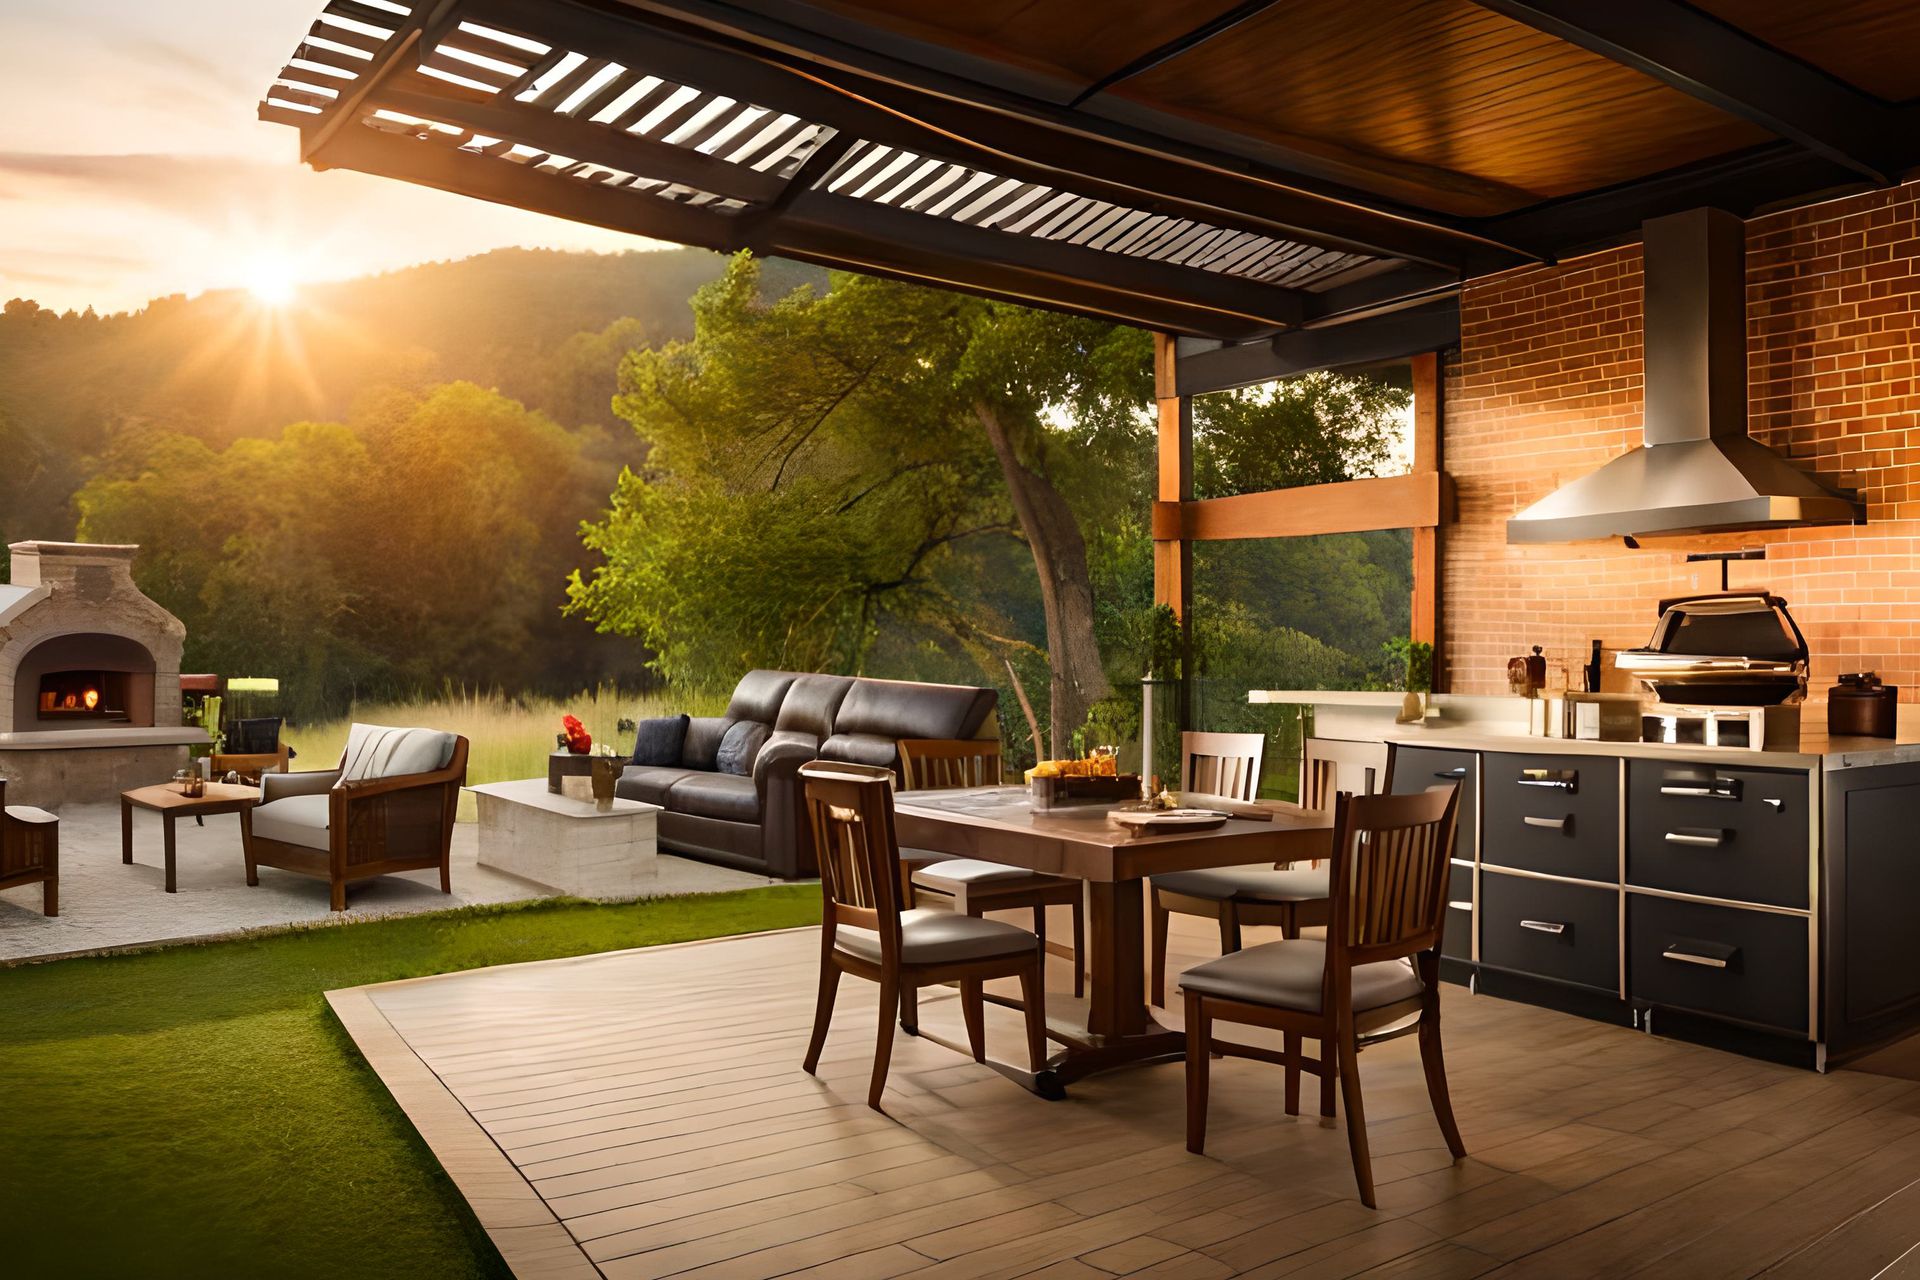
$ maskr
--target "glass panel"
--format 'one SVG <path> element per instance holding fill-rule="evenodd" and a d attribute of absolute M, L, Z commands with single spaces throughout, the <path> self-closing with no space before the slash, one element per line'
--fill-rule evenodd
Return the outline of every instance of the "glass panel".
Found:
<path fill-rule="evenodd" d="M 1410 367 L 1399 365 L 1358 373 L 1316 373 L 1240 390 L 1193 398 L 1195 495 L 1201 499 L 1408 473 L 1411 469 L 1413 411 Z"/>

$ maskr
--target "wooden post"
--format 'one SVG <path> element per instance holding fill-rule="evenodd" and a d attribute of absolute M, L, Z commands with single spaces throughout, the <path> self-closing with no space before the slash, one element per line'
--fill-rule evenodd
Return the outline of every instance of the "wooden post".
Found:
<path fill-rule="evenodd" d="M 1193 500 L 1191 400 L 1178 394 L 1175 375 L 1175 337 L 1156 332 L 1154 352 L 1155 393 L 1157 416 L 1157 502 L 1184 503 Z M 1180 729 L 1190 727 L 1192 565 L 1192 543 L 1179 536 L 1154 541 L 1155 604 L 1170 606 L 1182 624 L 1182 678 L 1177 690 L 1176 713 Z"/>
<path fill-rule="evenodd" d="M 1450 517 L 1448 497 L 1443 483 L 1437 522 L 1413 528 L 1413 581 L 1410 638 L 1433 645 L 1433 687 L 1436 692 L 1447 690 L 1443 650 L 1442 563 L 1445 523 Z M 1443 474 L 1445 470 L 1443 432 L 1442 375 L 1440 354 L 1431 352 L 1412 356 L 1414 418 L 1413 431 L 1413 473 L 1418 474 Z"/>

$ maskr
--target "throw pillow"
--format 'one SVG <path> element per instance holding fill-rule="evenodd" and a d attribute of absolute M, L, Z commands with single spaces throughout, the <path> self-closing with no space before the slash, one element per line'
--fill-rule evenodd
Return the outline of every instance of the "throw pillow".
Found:
<path fill-rule="evenodd" d="M 730 726 L 722 738 L 716 757 L 716 766 L 721 772 L 744 776 L 751 776 L 755 759 L 771 734 L 771 728 L 763 723 L 742 720 Z"/>
<path fill-rule="evenodd" d="M 355 723 L 351 725 L 340 769 L 340 781 L 386 778 L 436 771 L 446 766 L 454 753 L 455 735 L 446 732 L 415 728 L 395 728 Z"/>
<path fill-rule="evenodd" d="M 642 719 L 637 726 L 635 744 L 631 759 L 631 764 L 646 766 L 678 765 L 690 718 L 684 714 L 673 716 Z"/>

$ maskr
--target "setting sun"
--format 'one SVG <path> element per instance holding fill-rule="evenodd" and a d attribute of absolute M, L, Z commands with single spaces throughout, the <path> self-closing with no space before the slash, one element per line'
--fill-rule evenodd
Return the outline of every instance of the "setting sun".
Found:
<path fill-rule="evenodd" d="M 246 287 L 258 301 L 265 305 L 277 307 L 289 304 L 297 295 L 297 281 L 292 267 L 284 260 L 273 258 L 260 258 L 253 262 L 246 276 Z"/>

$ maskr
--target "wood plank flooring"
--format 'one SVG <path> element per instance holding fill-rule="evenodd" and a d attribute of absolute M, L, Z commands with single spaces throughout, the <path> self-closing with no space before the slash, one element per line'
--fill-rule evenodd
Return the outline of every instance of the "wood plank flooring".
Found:
<path fill-rule="evenodd" d="M 1360 1060 L 1381 1210 L 1369 1211 L 1355 1197 L 1342 1122 L 1282 1116 L 1278 1069 L 1235 1059 L 1215 1063 L 1209 1154 L 1185 1152 L 1179 1063 L 1098 1075 L 1051 1104 L 930 1040 L 897 1036 L 884 1116 L 863 1105 L 877 1015 L 873 985 L 846 979 L 818 1079 L 800 1071 L 813 1002 L 818 935 L 807 930 L 491 969 L 330 993 L 337 1012 L 521 1277 L 833 1277 L 838 1280 L 986 1278 L 1447 1277 L 1920 1277 L 1920 1082 L 1858 1072 L 1815 1075 L 1446 988 L 1445 1037 L 1455 1105 L 1470 1158 L 1453 1165 L 1433 1124 L 1411 1039 L 1370 1048 Z M 937 1035 L 965 1041 L 954 992 L 924 992 L 921 1021 Z M 989 1006 L 989 1054 L 1016 1060 L 1023 1051 L 1017 1013 Z M 1176 921 L 1174 968 L 1212 954 L 1211 929 Z"/>

